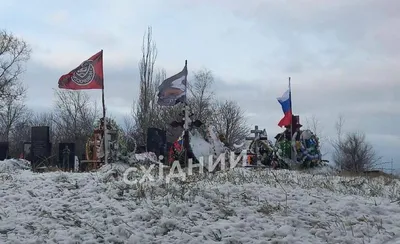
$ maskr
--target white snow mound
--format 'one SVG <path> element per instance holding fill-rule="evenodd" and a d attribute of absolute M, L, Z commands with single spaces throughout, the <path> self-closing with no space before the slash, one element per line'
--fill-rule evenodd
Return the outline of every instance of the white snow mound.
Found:
<path fill-rule="evenodd" d="M 291 244 L 302 243 L 394 243 L 400 232 L 400 182 L 396 179 L 382 178 L 345 177 L 314 175 L 286 170 L 250 169 L 239 168 L 225 172 L 212 173 L 188 177 L 186 182 L 176 179 L 167 184 L 163 177 L 159 177 L 159 171 L 155 169 L 148 175 L 141 171 L 136 172 L 138 180 L 145 179 L 142 184 L 125 184 L 121 177 L 116 178 L 109 174 L 110 170 L 124 171 L 126 165 L 112 166 L 114 167 L 91 173 L 73 173 L 53 172 L 37 174 L 30 171 L 18 170 L 8 177 L 0 177 L 0 243 L 86 243 L 189 243 L 286 243 Z"/>
<path fill-rule="evenodd" d="M 31 165 L 29 161 L 22 159 L 7 159 L 9 160 L 0 161 L 0 173 L 10 173 L 15 172 L 21 170 L 29 170 L 31 169 Z"/>

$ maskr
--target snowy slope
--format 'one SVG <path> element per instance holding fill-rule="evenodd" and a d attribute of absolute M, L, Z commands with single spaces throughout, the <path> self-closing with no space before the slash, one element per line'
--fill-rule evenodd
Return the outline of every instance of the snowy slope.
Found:
<path fill-rule="evenodd" d="M 395 241 L 400 231 L 400 205 L 396 201 L 400 198 L 399 181 L 380 178 L 373 179 L 357 178 L 342 178 L 333 176 L 313 175 L 298 172 L 249 169 L 236 169 L 231 171 L 192 177 L 185 183 L 177 181 L 167 185 L 162 179 L 140 185 L 129 186 L 123 183 L 117 174 L 126 167 L 114 167 L 116 174 L 109 174 L 110 166 L 96 173 L 64 173 L 56 172 L 37 174 L 24 170 L 0 172 L 0 243 L 183 243 L 292 243 L 400 243 L 400 237 Z"/>

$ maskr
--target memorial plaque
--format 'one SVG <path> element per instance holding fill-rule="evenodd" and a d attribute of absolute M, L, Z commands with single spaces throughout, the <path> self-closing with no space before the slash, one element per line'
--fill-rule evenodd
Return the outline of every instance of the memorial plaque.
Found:
<path fill-rule="evenodd" d="M 75 143 L 59 143 L 58 154 L 58 167 L 67 170 L 72 170 L 74 169 L 75 159 Z"/>
<path fill-rule="evenodd" d="M 33 141 L 31 145 L 31 151 L 33 156 L 38 157 L 46 157 L 50 156 L 51 149 L 50 147 L 50 143 L 45 141 Z"/>
<path fill-rule="evenodd" d="M 45 167 L 49 166 L 51 162 L 49 158 L 50 158 L 51 152 L 51 143 L 42 141 L 34 141 L 32 142 L 31 143 L 31 160 L 32 168 L 34 169 L 39 166 L 44 167 Z"/>

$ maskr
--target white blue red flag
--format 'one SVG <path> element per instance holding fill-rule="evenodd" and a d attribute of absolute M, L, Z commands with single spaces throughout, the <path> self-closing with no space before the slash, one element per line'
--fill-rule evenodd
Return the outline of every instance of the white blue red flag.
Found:
<path fill-rule="evenodd" d="M 291 92 L 289 88 L 281 97 L 277 98 L 278 101 L 281 105 L 284 115 L 284 117 L 279 121 L 278 126 L 282 127 L 285 126 L 290 126 L 292 121 L 292 117 L 291 98 Z"/>

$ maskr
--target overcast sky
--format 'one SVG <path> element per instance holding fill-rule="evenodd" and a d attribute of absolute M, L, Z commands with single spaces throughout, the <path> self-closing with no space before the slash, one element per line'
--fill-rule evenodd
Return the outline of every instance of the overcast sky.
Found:
<path fill-rule="evenodd" d="M 104 0 L 68 1 L 61 0 L 21 1 L 0 0 L 0 26 L 27 40 L 32 47 L 33 53 L 23 80 L 29 86 L 28 101 L 32 109 L 43 110 L 51 108 L 58 79 L 62 74 L 66 73 L 100 50 L 104 50 L 106 101 L 109 112 L 118 119 L 129 112 L 133 99 L 137 98 L 139 77 L 136 66 L 140 57 L 142 37 L 148 25 L 153 26 L 153 36 L 158 48 L 157 67 L 165 68 L 168 76 L 180 72 L 187 58 L 190 72 L 203 68 L 211 69 L 217 80 L 215 87 L 217 96 L 236 100 L 248 114 L 249 123 L 266 129 L 272 137 L 281 130 L 277 125 L 282 116 L 281 108 L 276 99 L 288 88 L 288 76 L 292 77 L 293 112 L 300 115 L 301 124 L 306 125 L 306 119 L 314 115 L 319 119 L 324 138 L 334 136 L 334 125 L 340 113 L 346 118 L 344 130 L 348 131 L 357 129 L 366 133 L 367 139 L 372 142 L 384 162 L 393 159 L 400 168 L 400 111 L 398 107 L 400 103 L 400 33 L 398 29 L 400 25 L 400 1 L 390 0 L 339 0 L 331 1 L 309 0 L 278 1 L 258 0 L 122 0 L 108 1 Z M 92 98 L 100 101 L 101 91 L 91 91 Z"/>

